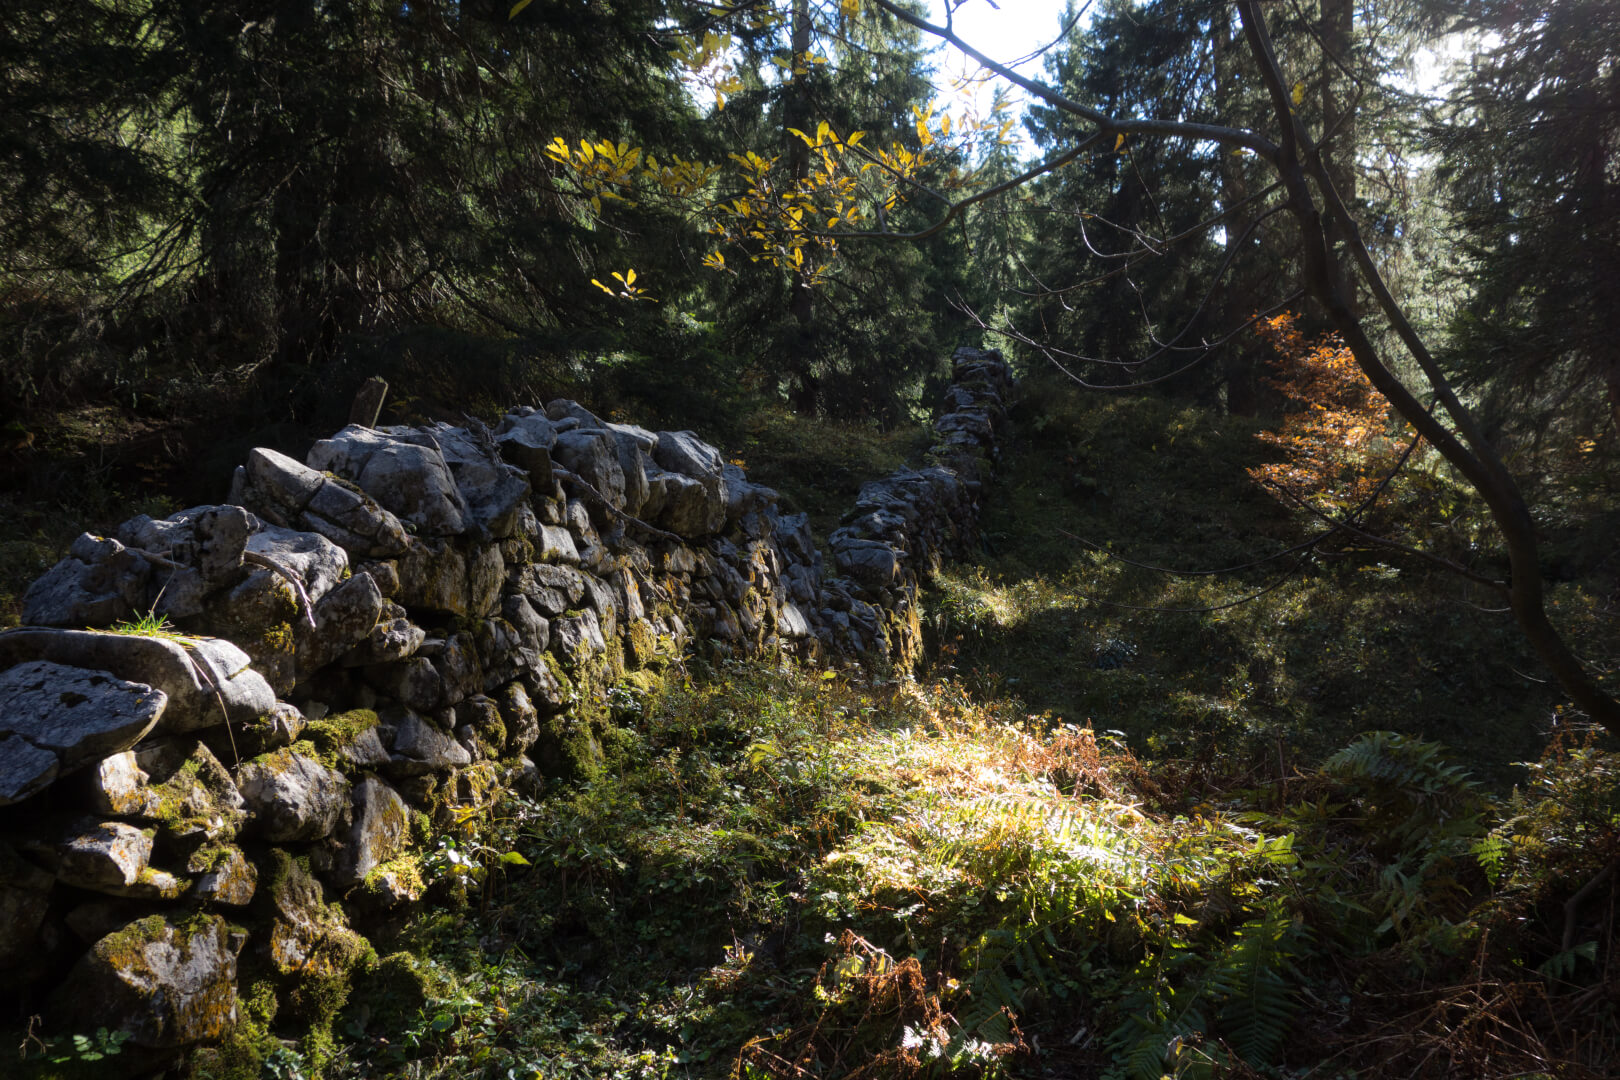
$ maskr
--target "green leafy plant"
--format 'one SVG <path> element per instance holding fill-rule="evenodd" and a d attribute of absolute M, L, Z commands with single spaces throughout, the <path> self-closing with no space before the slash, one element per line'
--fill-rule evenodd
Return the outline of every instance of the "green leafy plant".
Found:
<path fill-rule="evenodd" d="M 93 1035 L 73 1034 L 63 1041 L 52 1045 L 48 1059 L 54 1064 L 63 1064 L 74 1061 L 87 1063 L 99 1061 L 120 1054 L 124 1045 L 130 1038 L 130 1033 L 122 1030 L 110 1030 L 101 1026 Z"/>

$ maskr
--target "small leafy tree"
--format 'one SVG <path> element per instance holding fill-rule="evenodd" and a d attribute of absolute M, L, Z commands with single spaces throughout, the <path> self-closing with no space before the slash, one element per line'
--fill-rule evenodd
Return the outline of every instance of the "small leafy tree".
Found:
<path fill-rule="evenodd" d="M 1277 427 L 1260 432 L 1258 438 L 1285 451 L 1285 460 L 1256 466 L 1247 470 L 1255 480 L 1279 490 L 1290 501 L 1312 501 L 1318 508 L 1339 514 L 1362 506 L 1402 457 L 1400 444 L 1391 437 L 1394 419 L 1390 406 L 1357 365 L 1354 356 L 1336 333 L 1309 338 L 1300 330 L 1296 313 L 1284 312 L 1257 322 L 1256 333 L 1278 357 L 1276 373 L 1266 379 L 1292 407 Z"/>

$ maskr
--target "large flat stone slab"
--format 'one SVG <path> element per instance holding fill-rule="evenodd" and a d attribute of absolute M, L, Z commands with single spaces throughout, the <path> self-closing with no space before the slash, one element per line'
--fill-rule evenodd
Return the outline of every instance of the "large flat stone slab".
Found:
<path fill-rule="evenodd" d="M 225 722 L 245 723 L 270 710 L 277 700 L 268 682 L 250 667 L 248 655 L 227 640 L 216 638 L 161 636 L 27 627 L 0 632 L 0 669 L 28 661 L 43 661 L 95 671 L 108 672 L 122 680 L 143 684 L 167 694 L 167 705 L 155 730 L 161 734 L 177 734 L 209 727 Z M 103 750 L 99 756 L 124 748 L 128 743 Z"/>
<path fill-rule="evenodd" d="M 0 671 L 0 806 L 20 801 L 48 786 L 60 775 L 133 746 L 156 727 L 166 711 L 167 695 L 146 683 L 123 680 L 105 672 L 34 659 Z"/>

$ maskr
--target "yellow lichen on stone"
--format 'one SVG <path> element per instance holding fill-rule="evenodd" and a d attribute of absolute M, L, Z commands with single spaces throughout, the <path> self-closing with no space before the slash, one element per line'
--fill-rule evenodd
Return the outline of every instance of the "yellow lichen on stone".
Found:
<path fill-rule="evenodd" d="M 295 648 L 295 639 L 293 629 L 290 623 L 284 620 L 267 626 L 260 637 L 265 649 L 273 652 L 286 653 L 292 653 Z"/>

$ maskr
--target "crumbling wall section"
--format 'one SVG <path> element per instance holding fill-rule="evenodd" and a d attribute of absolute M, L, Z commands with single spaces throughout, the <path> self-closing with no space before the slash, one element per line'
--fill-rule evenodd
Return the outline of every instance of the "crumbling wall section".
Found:
<path fill-rule="evenodd" d="M 922 579 L 975 537 L 978 500 L 996 453 L 1011 376 L 997 354 L 958 350 L 952 387 L 927 462 L 866 485 L 844 524 L 829 537 L 830 575 L 803 514 L 781 514 L 777 498 L 690 431 L 658 432 L 602 420 L 571 400 L 509 411 L 496 426 L 347 427 L 315 445 L 303 462 L 261 447 L 235 473 L 227 503 L 127 521 L 112 538 L 86 535 L 25 596 L 25 627 L 0 633 L 0 990 L 62 1032 L 122 1027 L 133 1046 L 160 1053 L 223 1034 L 235 1022 L 242 971 L 298 996 L 312 979 L 331 989 L 367 948 L 349 924 L 354 911 L 409 904 L 423 894 L 422 847 L 435 834 L 492 806 L 503 792 L 588 776 L 601 764 L 617 701 L 646 691 L 693 647 L 728 655 L 845 659 L 905 666 L 921 651 L 916 592 Z"/>

